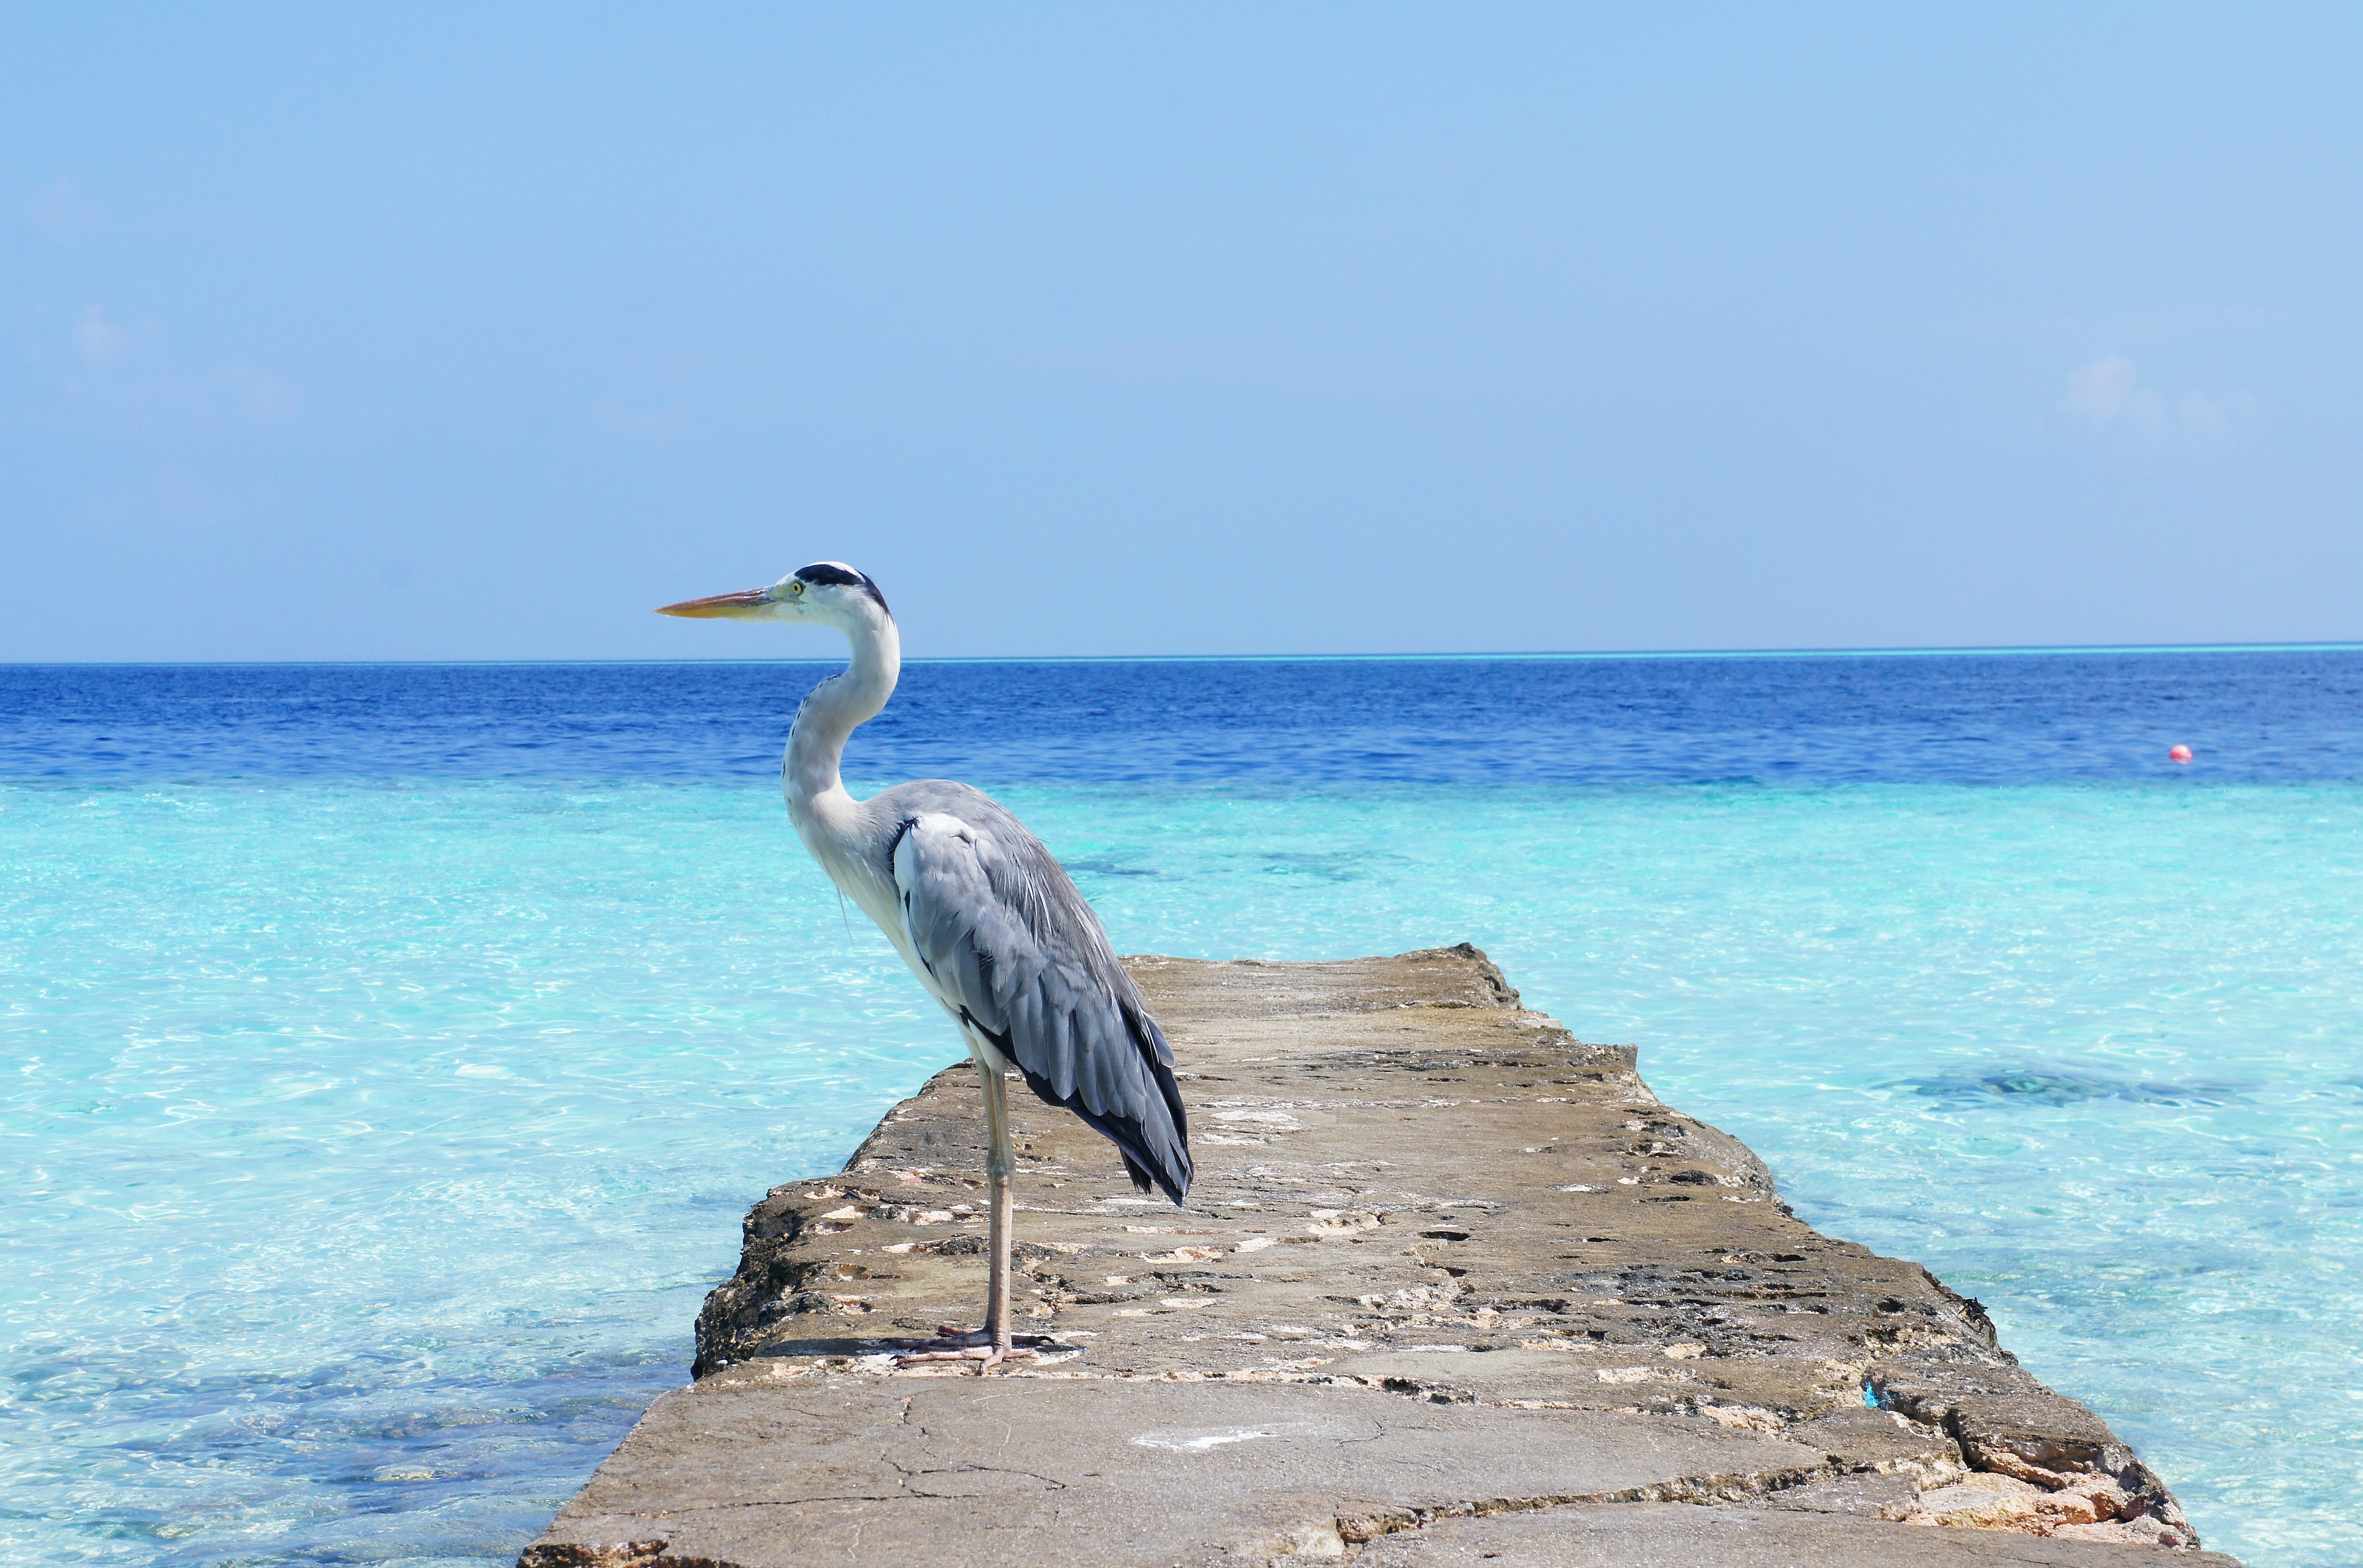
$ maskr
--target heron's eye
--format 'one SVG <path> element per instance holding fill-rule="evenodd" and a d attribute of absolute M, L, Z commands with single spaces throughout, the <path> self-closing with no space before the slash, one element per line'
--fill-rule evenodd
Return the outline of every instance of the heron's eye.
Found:
<path fill-rule="evenodd" d="M 800 580 L 793 580 L 789 585 L 789 592 L 794 596 L 801 596 L 804 591 L 805 585 Z"/>

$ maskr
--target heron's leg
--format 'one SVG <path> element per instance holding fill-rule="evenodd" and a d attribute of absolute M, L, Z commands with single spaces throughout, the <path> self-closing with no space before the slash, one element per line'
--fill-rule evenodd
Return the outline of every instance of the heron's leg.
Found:
<path fill-rule="evenodd" d="M 886 1342 L 901 1364 L 950 1360 L 980 1360 L 982 1372 L 990 1372 L 1004 1359 L 1030 1357 L 1055 1342 L 1048 1335 L 1013 1335 L 1010 1309 L 1012 1273 L 1014 1146 L 1007 1109 L 1005 1083 L 999 1060 L 972 1046 L 982 1089 L 988 1132 L 989 1243 L 992 1255 L 986 1321 L 982 1331 L 968 1331 L 946 1325 L 938 1337 L 929 1341 L 904 1340 Z"/>
<path fill-rule="evenodd" d="M 1012 1344 L 1010 1319 L 1014 1153 L 1006 1099 L 1006 1086 L 999 1063 L 980 1063 L 988 1132 L 987 1173 L 990 1206 L 989 1236 L 991 1264 L 985 1331 L 991 1344 L 990 1361 L 996 1362 L 1009 1353 Z"/>

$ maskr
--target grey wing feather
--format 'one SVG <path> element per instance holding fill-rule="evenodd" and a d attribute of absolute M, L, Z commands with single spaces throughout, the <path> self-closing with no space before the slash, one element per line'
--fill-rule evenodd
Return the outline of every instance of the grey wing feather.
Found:
<path fill-rule="evenodd" d="M 1152 1181 L 1178 1204 L 1193 1175 L 1186 1123 L 1169 1044 L 1106 940 L 1094 913 L 1044 845 L 988 797 L 962 787 L 937 784 L 926 790 L 904 786 L 888 850 L 906 934 L 928 974 L 960 1015 L 1017 1065 L 1039 1098 L 1073 1111 L 1117 1144 L 1136 1185 L 1145 1191 Z"/>

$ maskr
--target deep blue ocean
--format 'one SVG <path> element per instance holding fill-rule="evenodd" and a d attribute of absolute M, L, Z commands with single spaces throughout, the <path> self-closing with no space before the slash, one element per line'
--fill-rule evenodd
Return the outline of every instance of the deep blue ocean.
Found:
<path fill-rule="evenodd" d="M 915 776 L 957 777 L 995 790 L 1067 860 L 1123 951 L 1305 959 L 1476 941 L 1537 1006 L 1592 1040 L 1634 1042 L 1659 1093 L 1750 1142 L 1816 1227 L 1923 1263 L 1986 1305 L 2032 1371 L 2098 1408 L 2173 1485 L 2210 1543 L 2261 1567 L 2363 1562 L 2363 648 L 1905 655 L 916 664 L 846 759 L 856 793 Z M 0 1562 L 50 1564 L 508 1563 L 660 1390 L 685 1380 L 695 1305 L 735 1265 L 740 1214 L 771 1184 L 835 1167 L 886 1106 L 961 1052 L 875 932 L 851 924 L 785 824 L 775 778 L 788 718 L 826 663 L 0 668 Z"/>

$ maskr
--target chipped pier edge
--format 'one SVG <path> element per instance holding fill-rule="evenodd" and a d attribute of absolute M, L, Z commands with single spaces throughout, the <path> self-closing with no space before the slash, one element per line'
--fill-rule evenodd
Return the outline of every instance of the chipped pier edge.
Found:
<path fill-rule="evenodd" d="M 1332 1427 L 1391 1408 L 1459 1425 L 1400 1440 L 1499 1454 L 1448 1485 L 1437 1458 L 1348 1459 L 1281 1489 L 1251 1466 L 1203 1481 L 1204 1540 L 1178 1542 L 1159 1562 L 1442 1563 L 1424 1544 L 1491 1519 L 1614 1518 L 1650 1530 L 1712 1515 L 1840 1562 L 1936 1562 L 1941 1542 L 2014 1536 L 2036 1554 L 1977 1560 L 2082 1564 L 2156 1547 L 2214 1564 L 2165 1485 L 2094 1414 L 2020 1370 L 1980 1307 L 1919 1267 L 1814 1233 L 1780 1199 L 1769 1170 L 1740 1141 L 1664 1106 L 1640 1078 L 1633 1047 L 1589 1045 L 1521 1000 L 1484 955 L 1468 945 L 1335 965 L 1128 960 L 1175 1041 L 1202 1160 L 1185 1209 L 1136 1199 L 1090 1132 L 1058 1113 L 1018 1103 L 1021 1298 L 1050 1348 L 982 1382 L 964 1365 L 900 1364 L 892 1342 L 973 1313 L 982 1270 L 982 1139 L 972 1070 L 953 1067 L 889 1111 L 838 1176 L 776 1187 L 747 1217 L 741 1264 L 698 1316 L 696 1385 L 665 1397 L 520 1562 L 527 1568 L 768 1568 L 775 1558 L 757 1516 L 817 1543 L 848 1507 L 854 1550 L 895 1539 L 891 1516 L 967 1496 L 1044 1551 L 1060 1530 L 993 1496 L 1034 1486 L 1069 1500 L 1063 1518 L 1110 1506 L 1098 1460 L 1018 1459 L 1020 1399 L 1059 1440 L 1231 1460 L 1268 1441 L 1313 1454 Z M 1258 1401 L 1232 1425 L 1123 1437 L 1124 1404 L 1075 1407 L 1076 1395 L 1132 1387 L 1139 1411 L 1178 1397 Z M 1556 1475 L 1530 1452 L 1557 1420 L 1599 1452 Z M 978 1463 L 969 1399 L 996 1400 L 993 1463 Z M 921 1529 L 902 1560 L 937 1561 Z M 912 1394 L 936 1412 L 913 1436 Z M 1662 1474 L 1631 1453 L 1669 1446 Z M 1078 1544 L 1072 1561 L 1120 1560 Z M 882 1399 L 898 1414 L 871 1432 Z"/>

